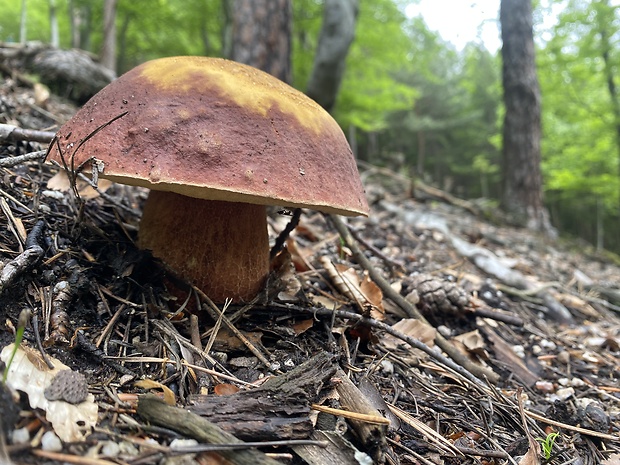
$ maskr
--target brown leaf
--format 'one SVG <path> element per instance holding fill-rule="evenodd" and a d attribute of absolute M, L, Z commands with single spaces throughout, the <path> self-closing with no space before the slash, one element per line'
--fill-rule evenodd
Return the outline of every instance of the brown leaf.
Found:
<path fill-rule="evenodd" d="M 454 340 L 460 342 L 468 352 L 473 353 L 480 356 L 485 359 L 489 358 L 487 353 L 486 353 L 484 340 L 477 329 L 470 332 L 459 335 L 454 338 Z"/>
<path fill-rule="evenodd" d="M 64 192 L 68 192 L 71 188 L 71 183 L 67 174 L 64 170 L 61 170 L 48 180 L 47 185 L 48 189 Z M 83 180 L 77 178 L 76 184 L 79 195 L 84 199 L 91 199 L 99 197 L 99 192 L 92 188 L 90 184 Z M 99 179 L 97 184 L 98 190 L 104 192 L 112 186 L 112 182 L 106 179 Z"/>
<path fill-rule="evenodd" d="M 434 341 L 436 334 L 436 329 L 431 326 L 416 319 L 402 319 L 393 325 L 392 328 L 402 333 L 415 339 L 417 339 L 431 347 L 434 345 Z M 381 340 L 381 343 L 386 350 L 393 352 L 404 347 L 409 348 L 409 350 L 413 350 L 410 346 L 400 339 L 387 333 Z"/>
<path fill-rule="evenodd" d="M 237 393 L 240 389 L 237 387 L 233 385 L 229 384 L 217 384 L 214 388 L 214 393 L 219 396 L 225 396 Z"/>
<path fill-rule="evenodd" d="M 299 335 L 303 333 L 314 326 L 314 319 L 310 318 L 305 320 L 299 321 L 293 325 L 293 329 L 295 333 L 295 335 Z"/>
<path fill-rule="evenodd" d="M 374 282 L 373 283 L 367 275 L 361 280 L 354 268 L 339 264 L 335 265 L 328 257 L 322 257 L 320 260 L 332 282 L 339 292 L 356 303 L 362 312 L 367 315 L 370 310 L 370 316 L 380 320 L 384 319 L 383 297 L 382 292 Z"/>
<path fill-rule="evenodd" d="M 383 305 L 383 294 L 381 289 L 370 278 L 367 272 L 365 272 L 364 277 L 360 284 L 360 290 L 367 300 L 372 305 L 371 314 L 372 317 L 378 320 L 383 320 L 385 316 L 385 311 Z"/>
<path fill-rule="evenodd" d="M 161 389 L 163 393 L 163 399 L 166 404 L 171 405 L 176 405 L 176 400 L 174 392 L 166 386 L 160 383 L 153 380 L 148 379 L 144 379 L 135 382 L 135 386 L 145 389 L 151 390 L 154 389 Z"/>
<path fill-rule="evenodd" d="M 297 245 L 297 241 L 293 237 L 289 237 L 286 242 L 286 246 L 291 256 L 291 260 L 297 272 L 305 272 L 311 269 L 304 255 L 299 249 Z"/>
<path fill-rule="evenodd" d="M 527 423 L 523 405 L 523 390 L 520 386 L 517 390 L 517 397 L 518 405 L 523 427 L 529 443 L 529 448 L 527 452 L 518 463 L 520 465 L 540 465 L 539 457 L 541 450 L 541 446 L 536 440 L 530 432 Z"/>
<path fill-rule="evenodd" d="M 518 464 L 521 465 L 540 465 L 540 461 L 538 457 L 538 452 L 535 448 L 531 447 L 530 447 L 525 455 L 519 460 Z"/>
<path fill-rule="evenodd" d="M 290 249 L 287 247 L 280 251 L 274 258 L 271 263 L 271 269 L 275 272 L 276 278 L 273 284 L 279 291 L 278 294 L 278 298 L 283 301 L 298 301 L 297 295 L 301 289 L 302 286 L 295 269 L 296 268 L 292 262 L 292 257 Z"/>
<path fill-rule="evenodd" d="M 620 465 L 620 454 L 613 454 L 608 458 L 606 459 L 601 462 L 602 465 Z"/>

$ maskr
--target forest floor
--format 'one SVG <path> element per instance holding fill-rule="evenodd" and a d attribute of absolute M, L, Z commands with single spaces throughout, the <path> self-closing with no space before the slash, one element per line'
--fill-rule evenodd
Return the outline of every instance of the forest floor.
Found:
<path fill-rule="evenodd" d="M 394 463 L 409 464 L 620 464 L 620 267 L 616 256 L 597 253 L 576 241 L 547 239 L 528 231 L 485 221 L 474 204 L 448 202 L 419 189 L 411 197 L 408 180 L 388 170 L 367 166 L 361 170 L 371 208 L 370 218 L 336 219 L 306 210 L 289 240 L 266 292 L 250 305 L 215 306 L 196 288 L 182 294 L 183 283 L 134 243 L 145 190 L 100 183 L 98 193 L 85 184 L 73 185 L 40 160 L 20 161 L 13 157 L 46 149 L 44 144 L 11 137 L 0 141 L 0 322 L 0 358 L 10 365 L 5 383 L 0 384 L 0 463 L 154 464 L 261 463 L 320 464 Z M 53 96 L 35 97 L 34 91 L 6 77 L 0 86 L 0 123 L 36 130 L 53 130 L 75 110 Z M 268 221 L 272 240 L 287 226 L 289 216 L 273 210 Z M 10 362 L 16 338 L 24 327 L 23 341 Z"/>

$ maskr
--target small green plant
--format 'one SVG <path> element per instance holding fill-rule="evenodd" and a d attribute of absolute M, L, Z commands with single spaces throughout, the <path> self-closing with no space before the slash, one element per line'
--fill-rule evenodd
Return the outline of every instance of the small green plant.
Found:
<path fill-rule="evenodd" d="M 31 311 L 28 309 L 23 309 L 19 316 L 18 325 L 15 335 L 15 341 L 13 349 L 7 362 L 4 371 L 2 381 L 3 384 L 6 384 L 7 379 L 9 370 L 15 355 L 23 338 L 24 332 L 27 325 L 30 319 Z"/>
<path fill-rule="evenodd" d="M 551 456 L 554 443 L 559 434 L 558 432 L 552 432 L 547 435 L 546 438 L 535 438 L 541 445 L 542 450 L 545 460 L 549 460 Z"/>
<path fill-rule="evenodd" d="M 345 252 L 344 250 L 346 246 L 346 244 L 345 240 L 341 237 L 339 239 L 339 246 L 340 244 L 339 251 L 339 257 L 342 261 L 345 257 Z"/>

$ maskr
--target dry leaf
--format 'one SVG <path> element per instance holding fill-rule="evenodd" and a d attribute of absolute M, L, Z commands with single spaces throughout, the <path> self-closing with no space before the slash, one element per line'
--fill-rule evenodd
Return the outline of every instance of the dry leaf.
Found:
<path fill-rule="evenodd" d="M 327 309 L 331 309 L 332 310 L 337 308 L 342 304 L 335 299 L 325 295 L 314 295 L 310 297 L 311 301 L 316 305 L 321 306 Z"/>
<path fill-rule="evenodd" d="M 240 391 L 240 389 L 234 385 L 221 383 L 223 384 L 217 384 L 214 388 L 214 393 L 219 396 L 225 396 L 234 394 Z"/>
<path fill-rule="evenodd" d="M 332 282 L 339 292 L 355 302 L 365 314 L 370 307 L 370 316 L 376 319 L 380 320 L 384 319 L 383 295 L 380 289 L 367 275 L 361 280 L 357 273 L 353 268 L 342 265 L 334 265 L 330 259 L 324 256 L 320 260 Z"/>
<path fill-rule="evenodd" d="M 418 340 L 431 347 L 434 345 L 434 340 L 436 336 L 436 329 L 431 326 L 416 319 L 402 319 L 393 325 L 392 328 L 406 335 Z M 387 333 L 381 340 L 381 343 L 385 349 L 392 352 L 403 348 L 407 348 L 410 350 L 414 350 L 407 343 L 398 338 Z"/>
<path fill-rule="evenodd" d="M 519 460 L 518 464 L 521 465 L 540 465 L 540 461 L 538 457 L 538 451 L 534 448 L 530 446 L 530 447 L 525 455 Z"/>
<path fill-rule="evenodd" d="M 50 91 L 48 87 L 40 83 L 34 83 L 33 89 L 34 91 L 35 104 L 43 109 L 47 109 L 47 104 L 50 97 Z"/>
<path fill-rule="evenodd" d="M 416 319 L 402 319 L 393 325 L 392 328 L 425 344 L 430 347 L 434 347 L 434 342 L 436 335 L 436 329 L 431 326 Z M 412 354 L 402 358 L 410 358 L 412 364 L 417 364 L 420 360 L 424 360 L 428 359 L 428 355 L 424 353 L 420 350 L 412 347 L 408 344 L 400 339 L 390 334 L 385 334 L 381 339 L 380 344 L 388 351 L 402 354 L 402 352 Z"/>
<path fill-rule="evenodd" d="M 584 315 L 592 319 L 601 319 L 601 314 L 593 306 L 583 299 L 577 296 L 570 294 L 566 293 L 554 292 L 550 292 L 559 302 L 565 306 L 578 311 Z"/>
<path fill-rule="evenodd" d="M 73 405 L 63 401 L 50 401 L 45 398 L 44 391 L 51 383 L 57 372 L 70 369 L 52 356 L 47 358 L 55 367 L 50 370 L 41 357 L 39 353 L 22 344 L 18 349 L 10 366 L 7 379 L 7 384 L 10 388 L 26 393 L 31 407 L 43 409 L 46 413 L 46 418 L 51 424 L 55 432 L 62 441 L 69 442 L 82 441 L 96 424 L 98 409 L 92 394 L 88 394 L 86 400 L 79 404 Z M 7 363 L 14 346 L 14 344 L 5 347 L 0 354 L 0 358 L 3 362 Z"/>
<path fill-rule="evenodd" d="M 279 300 L 287 302 L 294 302 L 300 300 L 297 296 L 301 289 L 302 285 L 296 272 L 296 267 L 292 261 L 291 251 L 288 247 L 281 250 L 271 262 L 271 269 L 275 272 L 276 276 L 274 286 L 279 289 L 278 296 Z"/>
<path fill-rule="evenodd" d="M 477 355 L 484 359 L 488 359 L 488 355 L 485 349 L 485 344 L 484 340 L 477 329 L 470 332 L 459 335 L 454 338 L 454 340 L 462 344 L 465 349 L 469 352 Z"/>
<path fill-rule="evenodd" d="M 286 246 L 291 256 L 291 260 L 294 265 L 297 272 L 305 272 L 311 270 L 306 258 L 301 252 L 294 237 L 289 237 L 286 242 Z"/>
<path fill-rule="evenodd" d="M 246 349 L 245 344 L 231 331 L 227 327 L 222 327 L 218 332 L 213 345 L 213 350 L 228 352 Z M 258 345 L 262 344 L 263 332 L 255 331 L 250 332 L 240 331 L 242 335 L 246 337 L 253 345 Z"/>
<path fill-rule="evenodd" d="M 134 382 L 135 386 L 144 389 L 152 390 L 153 389 L 161 389 L 163 393 L 163 399 L 166 404 L 171 405 L 176 405 L 176 400 L 174 392 L 166 386 L 160 383 L 150 379 L 145 379 Z"/>
<path fill-rule="evenodd" d="M 608 458 L 606 459 L 601 462 L 602 465 L 620 465 L 620 454 L 613 454 Z"/>
<path fill-rule="evenodd" d="M 383 306 L 383 294 L 381 289 L 369 278 L 368 272 L 364 272 L 364 277 L 360 284 L 360 290 L 367 300 L 372 305 L 371 316 L 372 317 L 378 320 L 383 320 L 385 316 L 385 310 Z"/>
<path fill-rule="evenodd" d="M 314 326 L 314 319 L 310 318 L 311 319 L 307 319 L 296 322 L 293 326 L 293 330 L 296 336 L 297 336 L 303 333 Z"/>
<path fill-rule="evenodd" d="M 522 425 L 527 437 L 529 445 L 529 448 L 527 452 L 518 463 L 520 465 L 540 465 L 539 457 L 541 450 L 541 445 L 536 440 L 530 432 L 527 423 L 523 405 L 524 398 L 523 394 L 523 389 L 519 387 L 516 394 L 518 403 L 519 411 L 521 417 Z"/>
<path fill-rule="evenodd" d="M 64 170 L 61 170 L 48 180 L 47 185 L 48 189 L 67 192 L 71 189 L 71 184 L 68 175 Z M 89 199 L 97 198 L 100 194 L 88 183 L 81 179 L 77 179 L 76 184 L 78 192 L 81 198 L 88 200 Z M 112 184 L 112 182 L 106 179 L 98 179 L 97 186 L 100 191 L 105 192 Z"/>

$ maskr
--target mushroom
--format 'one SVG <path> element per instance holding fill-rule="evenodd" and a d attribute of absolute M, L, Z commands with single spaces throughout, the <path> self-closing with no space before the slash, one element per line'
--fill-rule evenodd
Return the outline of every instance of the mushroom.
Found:
<path fill-rule="evenodd" d="M 219 303 L 230 297 L 235 301 L 248 301 L 260 292 L 269 270 L 269 249 L 265 206 L 304 207 L 341 215 L 368 215 L 368 207 L 353 155 L 341 129 L 329 114 L 308 97 L 277 79 L 252 67 L 222 59 L 203 57 L 172 57 L 149 61 L 131 70 L 104 88 L 84 105 L 71 120 L 61 127 L 48 150 L 48 158 L 71 170 L 99 170 L 99 176 L 115 182 L 151 188 L 139 227 L 138 243 Z"/>

